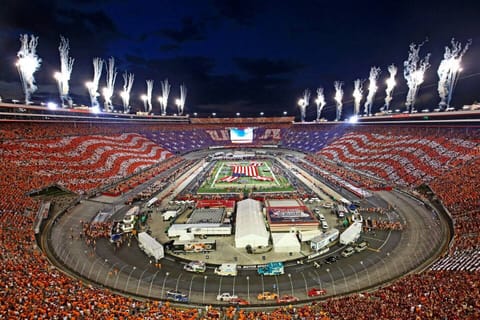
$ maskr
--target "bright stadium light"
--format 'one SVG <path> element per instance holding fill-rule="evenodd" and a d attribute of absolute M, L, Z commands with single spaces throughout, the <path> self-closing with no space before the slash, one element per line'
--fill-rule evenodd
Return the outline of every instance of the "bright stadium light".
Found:
<path fill-rule="evenodd" d="M 240 112 L 237 112 L 236 115 L 238 118 L 240 116 Z"/>
<path fill-rule="evenodd" d="M 260 112 L 260 116 L 264 116 L 264 112 Z"/>
<path fill-rule="evenodd" d="M 146 113 L 148 109 L 147 103 L 148 97 L 146 94 L 142 94 L 140 97 L 143 102 L 144 106 L 144 109 Z"/>
<path fill-rule="evenodd" d="M 350 123 L 356 123 L 358 121 L 358 117 L 355 115 L 353 116 L 351 116 L 348 121 Z"/>
<path fill-rule="evenodd" d="M 53 110 L 57 109 L 57 104 L 53 102 L 48 102 L 47 104 L 47 108 L 51 110 Z"/>

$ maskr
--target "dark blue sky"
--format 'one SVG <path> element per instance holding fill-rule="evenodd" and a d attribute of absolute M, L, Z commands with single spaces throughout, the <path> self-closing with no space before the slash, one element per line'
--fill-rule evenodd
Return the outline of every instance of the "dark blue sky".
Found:
<path fill-rule="evenodd" d="M 35 75 L 39 88 L 36 94 L 38 98 L 50 94 L 56 99 L 56 86 L 52 75 L 59 67 L 58 47 L 60 34 L 70 39 L 70 55 L 75 58 L 71 84 L 75 102 L 87 103 L 88 95 L 83 83 L 93 78 L 92 57 L 116 57 L 118 73 L 115 89 L 120 92 L 123 84 L 122 73 L 126 70 L 136 75 L 131 98 L 136 100 L 146 90 L 145 79 L 154 79 L 154 96 L 161 95 L 160 82 L 167 77 L 172 85 L 169 113 L 174 113 L 172 98 L 178 95 L 180 83 L 185 83 L 188 89 L 186 112 L 230 114 L 257 114 L 262 110 L 268 115 L 278 115 L 285 110 L 298 116 L 297 100 L 306 88 L 310 88 L 313 97 L 316 87 L 324 86 L 327 99 L 327 111 L 333 111 L 334 80 L 345 81 L 344 113 L 351 113 L 353 81 L 358 78 L 367 79 L 371 65 L 381 67 L 380 83 L 374 110 L 382 106 L 388 65 L 394 62 L 399 68 L 393 106 L 398 107 L 405 103 L 406 87 L 403 77 L 403 61 L 407 58 L 409 43 L 419 43 L 428 38 L 428 42 L 422 47 L 421 56 L 431 51 L 431 67 L 426 73 L 425 82 L 419 92 L 417 106 L 433 108 L 438 102 L 436 71 L 445 47 L 453 37 L 462 42 L 472 39 L 473 43 L 463 60 L 464 69 L 453 96 L 453 105 L 460 106 L 480 99 L 480 5 L 475 1 L 318 1 L 202 0 L 180 1 L 108 0 L 30 1 L 8 0 L 2 2 L 0 17 L 0 95 L 5 98 L 22 98 L 20 82 L 14 65 L 20 44 L 18 37 L 22 33 L 32 33 L 39 36 L 38 54 L 43 60 L 42 67 Z M 315 118 L 313 99 L 307 111 L 307 120 Z M 121 105 L 120 99 L 117 94 L 113 99 L 114 104 Z M 160 109 L 154 98 L 154 110 Z M 103 76 L 99 84 L 105 85 Z"/>

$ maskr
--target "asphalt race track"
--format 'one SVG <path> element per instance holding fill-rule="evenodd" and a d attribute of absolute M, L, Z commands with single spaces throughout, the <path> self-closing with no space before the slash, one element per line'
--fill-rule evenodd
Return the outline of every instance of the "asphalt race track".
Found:
<path fill-rule="evenodd" d="M 130 244 L 117 249 L 105 239 L 98 240 L 95 252 L 78 236 L 81 230 L 80 221 L 90 221 L 100 209 L 111 208 L 112 204 L 106 203 L 93 199 L 85 200 L 59 217 L 45 229 L 44 235 L 47 253 L 55 264 L 71 275 L 85 280 L 95 285 L 107 287 L 113 291 L 146 298 L 165 299 L 167 290 L 176 290 L 188 294 L 190 303 L 198 305 L 223 304 L 216 301 L 217 293 L 229 292 L 249 301 L 251 306 L 276 303 L 271 301 L 257 300 L 257 293 L 265 291 L 275 292 L 281 295 L 292 295 L 304 302 L 311 300 L 367 290 L 381 285 L 409 273 L 423 269 L 434 261 L 443 252 L 448 240 L 447 220 L 439 216 L 421 202 L 400 191 L 381 191 L 366 200 L 372 205 L 382 206 L 388 203 L 395 206 L 399 217 L 407 227 L 402 231 L 381 231 L 364 233 L 361 237 L 369 243 L 369 249 L 346 258 L 340 257 L 340 252 L 345 248 L 337 244 L 332 247 L 329 252 L 313 261 L 298 264 L 295 259 L 285 262 L 285 274 L 278 276 L 259 276 L 254 268 L 240 268 L 237 277 L 224 277 L 213 274 L 213 265 L 209 265 L 205 273 L 197 274 L 183 271 L 184 259 L 169 255 L 161 260 L 161 268 L 157 268 L 138 247 L 134 239 Z M 309 298 L 306 292 L 313 287 L 326 289 L 327 294 L 321 297 Z M 324 259 L 330 256 L 339 256 L 339 261 L 327 265 Z M 115 213 L 122 215 L 125 208 Z M 314 261 L 322 266 L 314 267 Z"/>

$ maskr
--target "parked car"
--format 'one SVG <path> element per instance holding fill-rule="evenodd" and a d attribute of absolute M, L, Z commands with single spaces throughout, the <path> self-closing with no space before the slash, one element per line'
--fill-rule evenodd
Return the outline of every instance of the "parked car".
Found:
<path fill-rule="evenodd" d="M 341 255 L 344 257 L 348 257 L 354 254 L 355 253 L 355 249 L 354 248 L 349 246 L 350 247 L 348 247 L 344 250 L 342 251 Z"/>
<path fill-rule="evenodd" d="M 323 261 L 327 264 L 331 264 L 334 263 L 339 259 L 335 256 L 331 256 L 327 258 Z"/>
<path fill-rule="evenodd" d="M 299 300 L 298 298 L 290 295 L 283 295 L 277 299 L 277 303 L 288 303 L 295 302 Z"/>
<path fill-rule="evenodd" d="M 324 289 L 315 288 L 311 288 L 307 293 L 309 297 L 321 296 L 326 294 L 326 290 Z"/>
<path fill-rule="evenodd" d="M 321 224 L 323 230 L 327 230 L 329 228 L 328 224 L 324 219 L 323 221 L 322 219 Z"/>
<path fill-rule="evenodd" d="M 260 300 L 274 300 L 278 299 L 278 295 L 279 294 L 266 291 L 267 292 L 262 292 L 257 295 L 257 299 Z"/>
<path fill-rule="evenodd" d="M 363 251 L 368 248 L 368 243 L 365 241 L 363 241 L 361 242 L 355 246 L 355 251 L 359 252 Z"/>

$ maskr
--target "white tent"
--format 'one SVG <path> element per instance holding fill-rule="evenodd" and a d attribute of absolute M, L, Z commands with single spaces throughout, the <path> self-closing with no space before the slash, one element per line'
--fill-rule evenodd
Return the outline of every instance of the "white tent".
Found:
<path fill-rule="evenodd" d="M 261 210 L 260 202 L 252 199 L 248 199 L 237 202 L 235 238 L 235 248 L 244 248 L 249 245 L 253 247 L 262 246 L 267 246 L 269 243 L 269 233 L 267 230 L 264 217 Z"/>
<path fill-rule="evenodd" d="M 300 252 L 301 248 L 300 242 L 298 240 L 294 232 L 290 232 L 288 233 L 271 233 L 272 237 L 274 252 L 291 252 L 295 253 Z"/>

